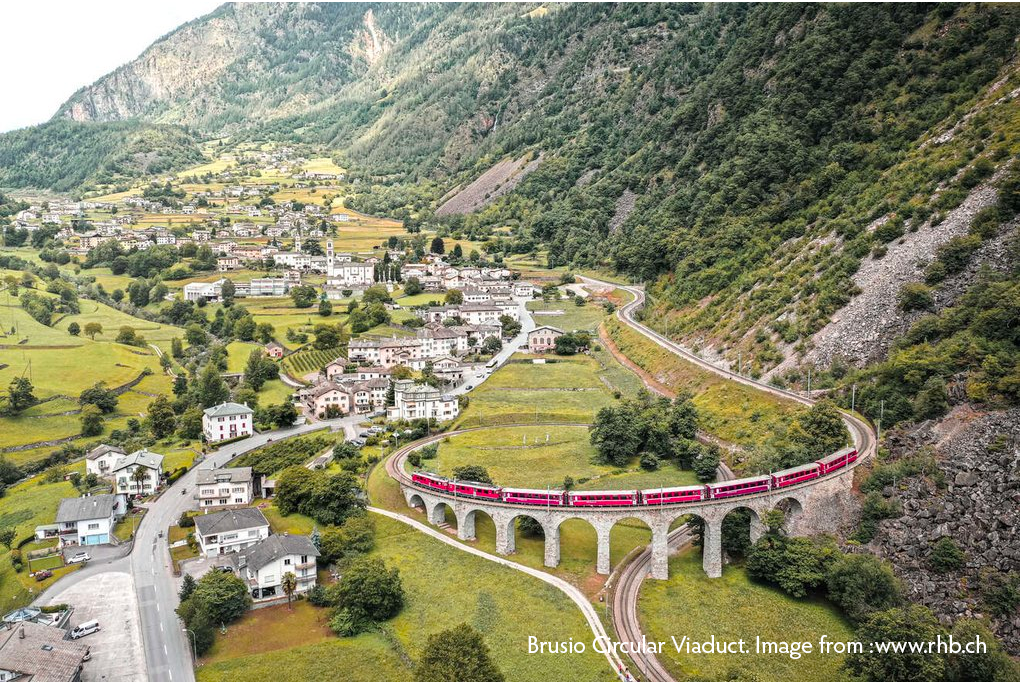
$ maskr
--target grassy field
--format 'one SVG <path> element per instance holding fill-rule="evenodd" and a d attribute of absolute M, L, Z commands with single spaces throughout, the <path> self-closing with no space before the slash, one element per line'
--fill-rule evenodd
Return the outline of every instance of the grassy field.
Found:
<path fill-rule="evenodd" d="M 604 658 L 590 649 L 583 655 L 526 655 L 528 634 L 547 640 L 592 640 L 587 626 L 577 609 L 562 593 L 538 580 L 459 551 L 395 521 L 375 515 L 377 547 L 373 554 L 400 570 L 407 604 L 397 617 L 381 625 L 380 630 L 352 638 L 333 638 L 323 626 L 327 613 L 302 602 L 291 612 L 285 607 L 253 611 L 221 637 L 197 673 L 199 680 L 335 680 L 339 673 L 348 681 L 409 680 L 428 635 L 466 621 L 482 632 L 496 662 L 508 681 L 608 680 L 613 677 Z M 272 637 L 259 627 L 258 622 L 273 623 Z M 525 602 L 529 610 L 519 610 Z"/>
<path fill-rule="evenodd" d="M 54 483 L 45 482 L 42 475 L 8 488 L 4 498 L 0 500 L 0 529 L 10 527 L 15 529 L 15 545 L 32 536 L 36 526 L 53 522 L 60 499 L 77 496 L 77 491 L 70 483 L 62 480 Z M 29 589 L 37 593 L 56 579 L 38 582 L 28 576 L 27 567 L 20 573 L 15 573 L 6 554 L 0 564 L 0 615 L 27 603 L 30 599 Z M 62 570 L 61 574 L 70 570 Z"/>
<path fill-rule="evenodd" d="M 544 567 L 544 539 L 516 534 L 516 552 L 512 559 L 524 565 L 556 574 L 580 588 L 594 601 L 603 590 L 606 578 L 595 572 L 597 553 L 597 536 L 593 527 L 585 520 L 571 518 L 560 525 L 561 562 L 557 568 L 552 569 Z M 367 487 L 373 505 L 398 512 L 426 523 L 426 516 L 417 509 L 408 508 L 396 482 L 387 476 L 383 468 L 375 467 L 370 475 Z M 610 540 L 611 562 L 614 567 L 630 552 L 651 542 L 651 531 L 640 521 L 626 518 L 613 527 Z M 479 512 L 476 516 L 476 540 L 467 544 L 495 554 L 495 527 L 490 517 Z M 451 511 L 447 510 L 446 522 L 450 524 L 449 534 L 456 534 L 456 520 Z"/>
<path fill-rule="evenodd" d="M 502 367 L 470 394 L 470 403 L 458 421 L 457 426 L 496 425 L 517 422 L 569 422 L 586 423 L 591 421 L 598 409 L 616 402 L 611 389 L 600 377 L 605 372 L 598 359 L 587 356 L 560 357 L 557 363 L 536 364 L 528 363 L 509 363 Z"/>
<path fill-rule="evenodd" d="M 688 551 L 670 559 L 670 579 L 665 581 L 647 580 L 642 587 L 638 606 L 640 620 L 650 640 L 668 642 L 659 659 L 677 680 L 710 681 L 754 680 L 759 681 L 827 681 L 844 679 L 840 670 L 842 656 L 818 654 L 817 643 L 821 634 L 835 641 L 853 640 L 853 632 L 836 608 L 820 600 L 796 600 L 778 590 L 753 583 L 742 566 L 726 565 L 722 579 L 709 579 L 702 571 L 700 553 Z M 793 659 L 786 655 L 759 655 L 677 654 L 670 641 L 670 636 L 703 642 L 714 636 L 719 641 L 746 640 L 753 651 L 755 639 L 814 642 L 814 653 Z"/>
<path fill-rule="evenodd" d="M 606 329 L 619 351 L 663 384 L 675 390 L 685 390 L 692 393 L 701 418 L 701 428 L 727 441 L 749 446 L 759 444 L 766 440 L 780 423 L 789 423 L 792 417 L 803 409 L 792 401 L 782 400 L 752 388 L 725 379 L 686 362 L 613 318 L 607 320 Z"/>
<path fill-rule="evenodd" d="M 247 363 L 250 353 L 255 350 L 261 350 L 262 346 L 251 342 L 233 341 L 227 345 L 226 349 L 228 354 L 227 363 L 227 372 L 232 373 L 239 373 L 243 372 Z"/>
<path fill-rule="evenodd" d="M 651 472 L 643 470 L 635 462 L 625 469 L 591 463 L 595 452 L 589 441 L 587 427 L 558 427 L 553 430 L 539 427 L 490 428 L 454 436 L 442 442 L 436 459 L 425 462 L 422 467 L 442 475 L 451 476 L 455 467 L 466 465 L 481 465 L 486 467 L 491 478 L 500 485 L 533 488 L 560 488 L 567 475 L 575 480 L 575 489 L 628 488 L 644 488 L 678 484 L 692 484 L 697 481 L 692 472 L 680 470 L 671 464 L 665 464 L 659 470 Z"/>
<path fill-rule="evenodd" d="M 599 323 L 606 317 L 606 311 L 600 304 L 588 303 L 580 307 L 576 306 L 572 299 L 546 302 L 540 299 L 527 302 L 528 311 L 561 312 L 563 314 L 543 315 L 533 315 L 536 325 L 549 325 L 568 332 L 576 330 L 585 330 L 594 332 L 597 328 Z"/>

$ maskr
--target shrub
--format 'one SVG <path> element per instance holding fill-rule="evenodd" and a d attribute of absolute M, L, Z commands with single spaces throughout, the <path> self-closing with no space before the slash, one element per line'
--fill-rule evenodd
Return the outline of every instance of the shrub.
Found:
<path fill-rule="evenodd" d="M 935 571 L 943 573 L 961 569 L 965 563 L 965 554 L 956 542 L 950 537 L 941 537 L 934 545 L 931 553 L 928 559 L 929 564 Z"/>

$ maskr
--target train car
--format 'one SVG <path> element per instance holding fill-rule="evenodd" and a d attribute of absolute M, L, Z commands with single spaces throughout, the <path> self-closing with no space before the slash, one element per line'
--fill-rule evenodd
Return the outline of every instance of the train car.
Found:
<path fill-rule="evenodd" d="M 802 482 L 818 478 L 821 473 L 820 466 L 816 463 L 809 463 L 779 471 L 772 474 L 772 484 L 773 488 L 780 488 L 790 486 Z"/>
<path fill-rule="evenodd" d="M 457 481 L 455 480 L 451 491 L 458 496 L 465 496 L 495 501 L 501 500 L 502 488 L 495 484 L 466 481 Z"/>
<path fill-rule="evenodd" d="M 653 505 L 683 503 L 707 499 L 707 489 L 705 485 L 696 485 L 694 486 L 684 486 L 641 490 L 641 500 L 644 505 Z"/>
<path fill-rule="evenodd" d="M 513 489 L 503 488 L 502 500 L 507 503 L 513 503 L 546 506 L 561 506 L 565 505 L 566 499 L 566 492 L 562 490 L 518 489 Z"/>
<path fill-rule="evenodd" d="M 608 490 L 606 491 L 574 491 L 568 492 L 568 502 L 570 506 L 585 507 L 605 507 L 634 506 L 638 504 L 638 490 Z"/>
<path fill-rule="evenodd" d="M 439 475 L 433 473 L 416 471 L 412 475 L 412 481 L 416 484 L 441 491 L 450 492 L 453 490 L 453 483 Z"/>
<path fill-rule="evenodd" d="M 718 499 L 769 491 L 771 487 L 771 477 L 766 475 L 725 481 L 708 485 L 709 494 L 711 499 Z"/>
<path fill-rule="evenodd" d="M 858 453 L 855 447 L 847 447 L 815 461 L 820 468 L 820 474 L 824 475 L 849 465 L 858 459 Z"/>

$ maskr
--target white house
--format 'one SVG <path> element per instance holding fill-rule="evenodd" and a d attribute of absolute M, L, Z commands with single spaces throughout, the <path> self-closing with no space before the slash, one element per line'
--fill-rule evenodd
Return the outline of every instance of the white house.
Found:
<path fill-rule="evenodd" d="M 195 536 L 198 541 L 203 555 L 214 556 L 237 551 L 250 547 L 269 536 L 269 524 L 263 513 L 255 508 L 240 508 L 215 512 L 195 517 Z"/>
<path fill-rule="evenodd" d="M 316 559 L 320 554 L 307 536 L 285 534 L 270 536 L 239 554 L 238 562 L 241 575 L 249 584 L 253 598 L 263 599 L 285 594 L 280 586 L 284 575 L 289 572 L 295 575 L 297 582 L 296 593 L 304 593 L 316 585 Z"/>
<path fill-rule="evenodd" d="M 163 455 L 143 449 L 127 455 L 120 456 L 112 467 L 111 473 L 114 479 L 116 493 L 131 496 L 139 495 L 144 496 L 153 494 L 158 488 L 162 471 Z"/>
<path fill-rule="evenodd" d="M 211 443 L 253 435 L 253 410 L 245 405 L 229 402 L 222 404 L 205 409 L 203 417 L 203 431 L 207 442 Z"/>
<path fill-rule="evenodd" d="M 394 383 L 394 405 L 387 408 L 387 420 L 411 420 L 425 418 L 441 421 L 451 420 L 459 414 L 459 406 L 456 398 L 448 395 L 442 395 L 439 390 L 428 385 L 418 384 L 411 380 L 399 380 Z"/>
<path fill-rule="evenodd" d="M 236 467 L 234 468 L 202 469 L 198 470 L 196 482 L 196 492 L 194 496 L 200 508 L 204 509 L 227 506 L 248 506 L 256 496 L 255 487 L 255 481 L 251 467 Z"/>
<path fill-rule="evenodd" d="M 111 475 L 113 466 L 117 459 L 126 454 L 121 447 L 102 444 L 86 453 L 86 474 L 94 474 L 100 477 L 107 477 Z"/>
<path fill-rule="evenodd" d="M 124 515 L 126 508 L 125 498 L 112 494 L 62 499 L 59 504 L 55 521 L 61 545 L 92 545 L 109 543 L 115 522 Z"/>
<path fill-rule="evenodd" d="M 202 298 L 208 301 L 218 301 L 222 295 L 222 289 L 225 279 L 220 279 L 211 283 L 199 282 L 186 283 L 183 288 L 184 301 L 197 301 Z"/>

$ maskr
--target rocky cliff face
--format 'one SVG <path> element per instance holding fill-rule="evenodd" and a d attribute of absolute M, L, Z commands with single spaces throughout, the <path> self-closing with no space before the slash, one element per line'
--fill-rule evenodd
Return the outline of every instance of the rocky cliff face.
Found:
<path fill-rule="evenodd" d="M 392 43 L 372 12 L 354 4 L 332 9 L 313 4 L 261 3 L 230 3 L 179 28 L 153 44 L 141 56 L 74 94 L 56 114 L 77 121 L 115 121 L 133 118 L 188 125 L 212 131 L 233 124 L 250 124 L 260 119 L 289 115 L 325 100 L 350 79 L 354 64 L 369 65 L 381 59 Z M 312 61 L 315 65 L 309 78 L 300 69 Z"/>
<path fill-rule="evenodd" d="M 917 477 L 887 488 L 883 495 L 901 499 L 903 516 L 883 522 L 870 549 L 894 563 L 898 574 L 905 579 L 912 600 L 928 605 L 943 621 L 988 614 L 981 592 L 983 577 L 990 571 L 1003 573 L 1020 572 L 1020 409 L 981 413 L 962 405 L 944 419 L 894 431 L 886 439 L 894 457 L 911 454 L 928 445 L 933 446 L 946 482 L 941 490 L 931 478 Z M 966 567 L 956 572 L 937 572 L 928 564 L 932 546 L 944 536 L 952 539 L 966 552 Z M 1003 618 L 992 618 L 993 628 L 1011 654 L 1020 655 L 1020 612 Z"/>

